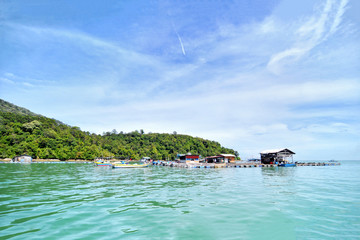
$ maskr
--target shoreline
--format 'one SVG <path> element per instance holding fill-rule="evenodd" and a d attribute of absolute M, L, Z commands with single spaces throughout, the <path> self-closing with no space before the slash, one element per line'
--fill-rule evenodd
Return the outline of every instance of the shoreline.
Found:
<path fill-rule="evenodd" d="M 253 168 L 260 167 L 258 168 L 267 167 L 278 167 L 278 164 L 264 164 L 256 162 L 249 162 L 227 163 L 181 163 L 172 161 L 156 160 L 149 165 L 160 166 L 172 167 L 181 168 Z M 55 159 L 33 159 L 31 163 L 94 163 L 94 160 L 74 159 L 63 160 Z M 317 162 L 295 162 L 296 166 L 332 166 L 341 165 L 340 162 Z M 4 159 L 0 159 L 0 163 L 12 163 L 10 158 L 6 158 Z M 113 163 L 120 160 L 114 159 L 110 159 L 112 160 L 107 160 L 111 163 Z M 19 162 L 14 162 L 17 163 Z"/>
<path fill-rule="evenodd" d="M 52 163 L 69 162 L 82 163 L 82 162 L 86 163 L 90 162 L 92 163 L 95 161 L 93 160 L 75 159 L 62 160 L 56 159 L 32 159 L 32 163 Z M 0 162 L 5 163 L 10 163 L 12 159 L 10 158 L 6 158 L 4 159 L 0 159 Z"/>

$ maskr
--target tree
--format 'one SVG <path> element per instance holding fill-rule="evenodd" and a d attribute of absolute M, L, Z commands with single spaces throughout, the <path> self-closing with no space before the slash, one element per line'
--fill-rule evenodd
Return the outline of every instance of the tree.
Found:
<path fill-rule="evenodd" d="M 159 157 L 159 153 L 155 145 L 152 145 L 151 152 L 150 150 L 150 154 L 152 158 L 153 159 L 158 159 Z"/>

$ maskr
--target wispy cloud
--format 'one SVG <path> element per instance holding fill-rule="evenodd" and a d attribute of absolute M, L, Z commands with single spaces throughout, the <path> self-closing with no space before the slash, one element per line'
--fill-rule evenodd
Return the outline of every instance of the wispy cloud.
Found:
<path fill-rule="evenodd" d="M 131 91 L 135 94 L 150 91 L 154 87 L 143 87 L 156 80 L 161 82 L 163 78 L 159 76 L 160 72 L 172 72 L 168 63 L 160 58 L 153 55 L 145 54 L 128 48 L 122 47 L 117 43 L 99 38 L 77 30 L 43 27 L 8 22 L 4 24 L 14 32 L 13 35 L 27 46 L 31 44 L 38 45 L 39 51 L 35 52 L 28 50 L 32 54 L 35 61 L 31 63 L 36 69 L 38 65 L 48 64 L 49 71 L 54 66 L 53 73 L 61 71 L 61 75 L 54 75 L 51 81 L 61 83 L 65 81 L 70 82 L 74 85 L 83 83 L 85 79 L 88 84 L 100 84 L 100 87 L 104 86 L 109 86 L 113 93 L 123 92 L 120 94 L 124 96 L 130 93 L 129 88 L 137 92 Z M 7 77 L 16 81 L 26 81 L 32 84 L 46 82 L 32 78 L 19 76 Z M 46 54 L 39 55 L 47 51 L 52 51 L 51 56 Z M 50 58 L 49 60 L 44 62 L 44 58 Z M 65 65 L 69 72 L 64 71 Z M 48 71 L 43 71 L 43 73 L 48 73 Z M 126 94 L 122 93 L 126 90 Z"/>
<path fill-rule="evenodd" d="M 29 87 L 39 87 L 44 86 L 55 83 L 54 81 L 48 80 L 37 79 L 26 77 L 15 75 L 16 74 L 6 72 L 6 73 L 3 74 L 4 77 L 0 77 L 0 80 L 6 83 L 15 84 L 22 86 Z"/>
<path fill-rule="evenodd" d="M 0 77 L 0 81 L 4 83 L 11 84 L 15 84 L 15 81 L 12 80 L 8 78 Z"/>
<path fill-rule="evenodd" d="M 97 47 L 106 51 L 123 56 L 126 56 L 127 60 L 137 64 L 152 65 L 159 64 L 159 60 L 155 56 L 141 53 L 137 51 L 134 51 L 128 48 L 123 47 L 118 43 L 111 41 L 102 39 L 77 30 L 72 30 L 66 29 L 39 27 L 29 26 L 23 25 L 21 26 L 17 25 L 21 28 L 27 29 L 36 33 L 40 34 L 44 36 L 50 36 L 54 35 L 58 37 L 66 38 L 76 43 L 86 44 L 84 46 L 90 46 Z"/>
<path fill-rule="evenodd" d="M 110 51 L 114 51 L 121 54 L 129 54 L 130 52 L 120 47 L 113 43 L 106 41 L 76 30 L 62 29 L 56 28 L 42 27 L 15 23 L 7 22 L 6 25 L 10 27 L 18 30 L 25 31 L 24 35 L 30 36 L 29 35 L 28 32 L 30 32 L 44 38 L 50 38 L 57 37 L 66 38 L 70 40 L 79 42 L 107 49 Z M 35 35 L 30 35 L 31 37 Z"/>
<path fill-rule="evenodd" d="M 296 61 L 302 57 L 323 41 L 324 41 L 330 36 L 335 33 L 339 26 L 347 4 L 347 0 L 342 0 L 341 2 L 330 0 L 328 0 L 325 4 L 324 8 L 314 16 L 309 19 L 300 25 L 295 32 L 298 38 L 293 46 L 280 52 L 274 54 L 269 61 L 267 65 L 269 70 L 275 73 L 279 73 L 282 69 L 284 65 Z"/>

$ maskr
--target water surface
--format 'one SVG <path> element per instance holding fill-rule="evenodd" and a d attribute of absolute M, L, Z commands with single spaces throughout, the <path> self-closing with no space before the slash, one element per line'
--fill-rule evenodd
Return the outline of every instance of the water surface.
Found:
<path fill-rule="evenodd" d="M 106 167 L 95 167 L 90 164 L 0 164 L 0 239 L 360 239 L 360 161 L 342 161 L 342 166 L 314 166 L 290 168 L 238 168 L 216 169 L 183 169 L 163 167 L 152 167 L 144 169 L 113 169 Z"/>

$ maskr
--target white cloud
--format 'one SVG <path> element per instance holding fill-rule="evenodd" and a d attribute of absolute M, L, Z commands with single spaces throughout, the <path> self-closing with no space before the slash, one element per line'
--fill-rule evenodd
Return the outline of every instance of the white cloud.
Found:
<path fill-rule="evenodd" d="M 6 77 L 0 77 L 0 81 L 2 81 L 5 83 L 11 84 L 15 84 L 19 86 L 32 87 L 41 87 L 54 84 L 55 82 L 56 81 L 49 80 L 45 80 L 32 78 L 20 76 L 16 75 L 12 73 L 4 73 L 4 76 Z"/>
<path fill-rule="evenodd" d="M 7 78 L 1 77 L 0 76 L 0 81 L 7 84 L 14 84 L 16 83 L 12 80 Z"/>
<path fill-rule="evenodd" d="M 259 29 L 261 34 L 269 34 L 269 33 L 273 34 L 273 33 L 278 31 L 278 28 L 277 23 L 276 23 L 274 18 L 272 17 L 268 17 L 261 23 L 260 24 Z"/>
<path fill-rule="evenodd" d="M 280 52 L 274 54 L 269 61 L 267 65 L 268 69 L 272 72 L 278 74 L 282 71 L 283 67 L 288 64 L 298 60 L 310 51 L 319 44 L 324 41 L 330 36 L 335 33 L 339 26 L 347 4 L 347 0 L 342 0 L 340 3 L 336 1 L 328 0 L 325 5 L 322 11 L 311 17 L 300 25 L 294 33 L 297 34 L 297 39 L 293 46 Z"/>
<path fill-rule="evenodd" d="M 312 124 L 306 127 L 306 129 L 302 129 L 302 131 L 306 131 L 312 133 L 347 133 L 354 129 L 348 124 L 336 122 L 335 123 L 325 124 L 327 125 L 321 124 Z"/>
<path fill-rule="evenodd" d="M 46 60 L 47 65 L 50 61 L 54 66 L 62 65 L 72 69 L 68 74 L 67 79 L 78 67 L 78 71 L 83 70 L 83 75 L 90 71 L 94 68 L 98 69 L 99 74 L 104 74 L 105 70 L 114 74 L 118 81 L 124 78 L 129 78 L 129 74 L 133 74 L 134 70 L 138 74 L 150 68 L 157 71 L 167 65 L 162 60 L 155 56 L 141 53 L 122 46 L 118 43 L 99 38 L 78 30 L 74 30 L 36 26 L 8 22 L 4 25 L 11 29 L 6 37 L 13 39 L 18 42 L 27 43 L 23 46 L 33 45 L 37 46 L 39 50 L 30 52 L 34 57 L 35 59 L 40 58 L 40 62 Z M 46 54 L 38 56 L 42 52 L 41 48 L 50 49 L 45 51 L 51 51 L 52 59 Z M 63 52 L 69 52 L 68 56 L 62 56 Z M 70 60 L 73 66 L 68 66 Z M 138 71 L 139 68 L 144 68 L 140 71 Z M 67 73 L 63 71 L 62 74 Z"/>

